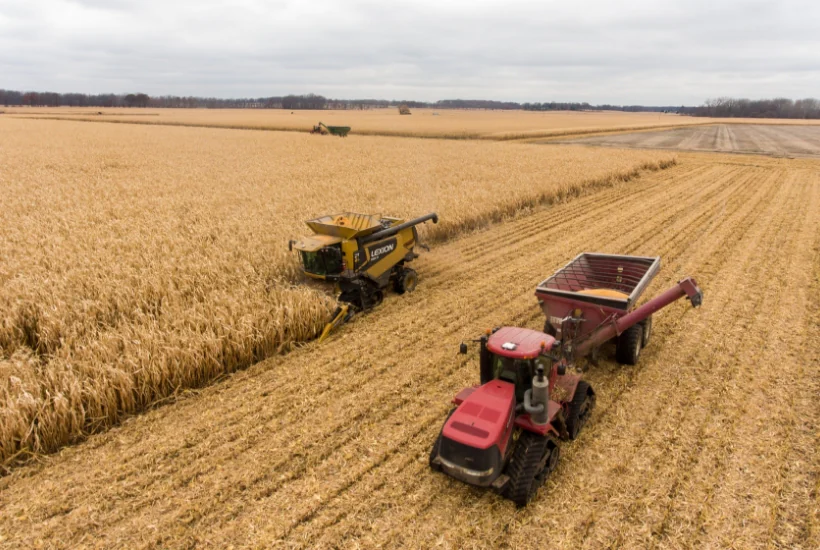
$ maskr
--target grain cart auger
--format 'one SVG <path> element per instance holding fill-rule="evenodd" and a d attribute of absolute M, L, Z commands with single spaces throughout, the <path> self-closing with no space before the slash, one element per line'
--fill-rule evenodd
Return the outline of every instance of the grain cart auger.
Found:
<path fill-rule="evenodd" d="M 638 308 L 633 309 L 634 302 L 659 268 L 659 259 L 595 254 L 581 254 L 556 274 L 538 285 L 537 296 L 549 318 L 544 332 L 522 328 L 506 327 L 495 329 L 478 339 L 480 385 L 463 389 L 452 401 L 456 406 L 450 413 L 431 450 L 429 461 L 430 467 L 469 484 L 493 489 L 520 506 L 525 506 L 558 464 L 561 440 L 574 440 L 586 423 L 595 404 L 595 393 L 579 374 L 569 372 L 579 359 L 614 337 L 623 338 L 633 353 L 635 345 L 640 346 L 648 336 L 646 321 L 656 311 L 685 295 L 696 308 L 702 302 L 702 293 L 693 279 L 687 278 Z M 461 343 L 460 353 L 467 353 L 467 344 Z"/>
<path fill-rule="evenodd" d="M 355 314 L 372 308 L 383 300 L 385 288 L 392 284 L 395 291 L 400 294 L 414 291 L 418 278 L 416 272 L 405 264 L 418 257 L 414 246 L 428 247 L 419 242 L 416 226 L 427 221 L 438 222 L 438 214 L 432 213 L 407 221 L 396 218 L 346 212 L 340 214 L 322 217 L 306 222 L 315 234 L 289 243 L 289 249 L 299 251 L 305 275 L 311 278 L 336 282 L 339 289 L 339 305 L 319 338 L 320 342 L 336 327 L 347 321 Z"/>

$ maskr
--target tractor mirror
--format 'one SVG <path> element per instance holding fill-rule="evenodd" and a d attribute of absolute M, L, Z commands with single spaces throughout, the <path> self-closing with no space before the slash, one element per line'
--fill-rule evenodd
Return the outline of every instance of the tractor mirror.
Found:
<path fill-rule="evenodd" d="M 466 343 L 462 342 L 459 347 L 459 353 L 462 354 L 467 354 L 468 348 Z"/>

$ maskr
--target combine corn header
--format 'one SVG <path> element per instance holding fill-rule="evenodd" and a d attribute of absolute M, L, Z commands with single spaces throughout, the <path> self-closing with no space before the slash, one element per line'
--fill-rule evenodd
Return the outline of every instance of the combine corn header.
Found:
<path fill-rule="evenodd" d="M 306 222 L 315 234 L 289 243 L 289 249 L 299 251 L 304 273 L 308 277 L 337 283 L 340 293 L 338 298 L 340 303 L 319 339 L 323 340 L 334 328 L 350 319 L 354 314 L 371 309 L 383 301 L 384 290 L 391 285 L 397 293 L 413 292 L 418 280 L 417 272 L 405 265 L 419 256 L 414 250 L 416 245 L 427 247 L 419 242 L 416 226 L 427 221 L 438 222 L 438 217 L 434 212 L 407 222 L 396 218 L 347 212 L 318 218 Z"/>

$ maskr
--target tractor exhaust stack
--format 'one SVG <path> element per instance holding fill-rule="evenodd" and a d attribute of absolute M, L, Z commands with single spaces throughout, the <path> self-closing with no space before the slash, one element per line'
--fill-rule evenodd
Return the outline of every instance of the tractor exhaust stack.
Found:
<path fill-rule="evenodd" d="M 546 424 L 548 420 L 547 409 L 549 398 L 549 379 L 544 376 L 544 371 L 543 366 L 537 366 L 537 374 L 533 377 L 531 390 L 532 394 L 531 400 L 532 404 L 535 408 L 540 408 L 539 412 L 531 413 L 531 419 L 534 424 L 542 425 Z"/>

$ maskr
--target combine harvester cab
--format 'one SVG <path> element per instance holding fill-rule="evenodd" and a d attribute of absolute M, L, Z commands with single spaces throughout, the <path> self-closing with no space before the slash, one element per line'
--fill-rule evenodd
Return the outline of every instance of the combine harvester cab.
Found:
<path fill-rule="evenodd" d="M 384 289 L 391 285 L 397 293 L 413 292 L 418 280 L 417 272 L 404 265 L 418 257 L 414 247 L 420 245 L 416 226 L 429 220 L 437 224 L 438 216 L 432 213 L 407 221 L 396 218 L 346 212 L 339 214 L 317 218 L 306 222 L 315 234 L 296 241 L 290 241 L 289 248 L 299 252 L 304 274 L 311 278 L 336 282 L 340 291 L 339 299 L 341 303 L 320 337 L 325 338 L 334 327 L 349 319 L 353 314 L 370 309 L 380 303 L 384 296 Z"/>
<path fill-rule="evenodd" d="M 452 401 L 455 405 L 432 448 L 429 463 L 431 468 L 472 485 L 492 488 L 521 506 L 526 505 L 556 466 L 560 453 L 559 441 L 575 439 L 589 417 L 595 403 L 595 394 L 588 383 L 568 370 L 578 370 L 578 360 L 613 338 L 619 338 L 619 360 L 629 350 L 628 359 L 636 363 L 640 348 L 649 338 L 648 321 L 654 312 L 684 296 L 696 307 L 702 303 L 702 293 L 693 279 L 687 278 L 636 309 L 636 302 L 660 267 L 660 259 L 584 253 L 537 286 L 536 294 L 547 317 L 544 332 L 512 327 L 497 329 L 480 338 L 479 368 L 481 385 L 462 390 Z M 460 352 L 467 353 L 467 346 L 462 342 Z"/>

